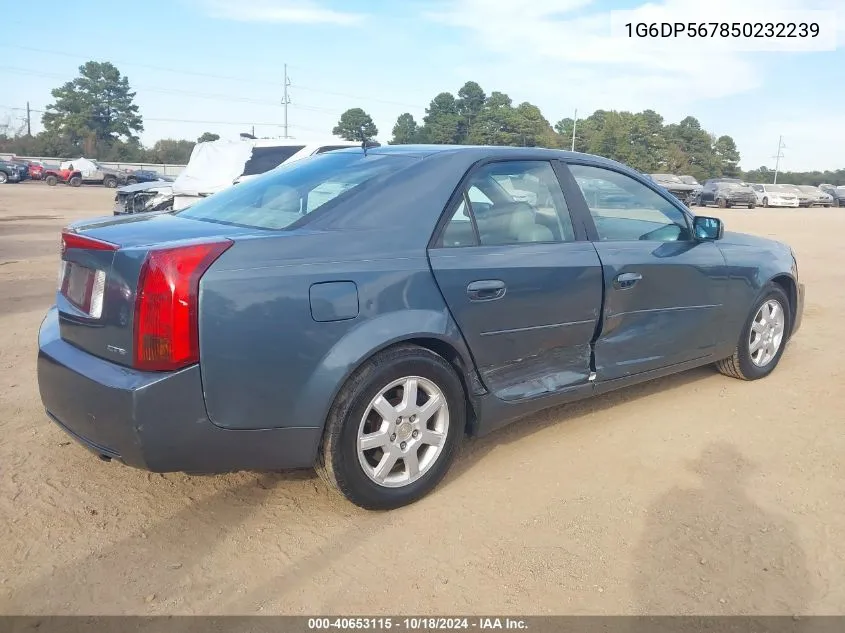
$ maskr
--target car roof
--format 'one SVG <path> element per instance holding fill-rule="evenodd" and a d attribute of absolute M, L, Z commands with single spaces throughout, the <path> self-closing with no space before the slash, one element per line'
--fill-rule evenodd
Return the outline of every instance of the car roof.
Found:
<path fill-rule="evenodd" d="M 568 162 L 585 162 L 612 167 L 643 178 L 642 174 L 623 164 L 609 159 L 594 155 L 555 149 L 535 147 L 468 145 L 412 145 L 384 145 L 367 149 L 367 154 L 390 155 L 401 155 L 422 158 L 459 154 L 471 161 L 490 159 L 537 160 L 560 160 Z M 335 150 L 337 152 L 362 152 L 360 146 L 352 148 Z"/>

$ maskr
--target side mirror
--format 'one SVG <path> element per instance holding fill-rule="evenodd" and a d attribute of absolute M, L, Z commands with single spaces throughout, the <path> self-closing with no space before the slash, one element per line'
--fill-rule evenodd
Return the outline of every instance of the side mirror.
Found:
<path fill-rule="evenodd" d="M 724 224 L 720 219 L 712 217 L 696 216 L 694 219 L 694 231 L 696 239 L 704 241 L 712 241 L 722 239 L 724 232 Z"/>

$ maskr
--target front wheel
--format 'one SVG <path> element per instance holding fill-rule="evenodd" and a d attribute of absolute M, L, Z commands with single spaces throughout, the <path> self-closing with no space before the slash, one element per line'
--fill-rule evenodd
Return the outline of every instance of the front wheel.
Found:
<path fill-rule="evenodd" d="M 744 380 L 755 380 L 769 375 L 778 364 L 783 353 L 791 327 L 791 315 L 789 301 L 783 290 L 778 285 L 768 284 L 761 299 L 756 302 L 743 329 L 735 350 L 732 356 L 717 363 L 718 370 L 725 375 Z"/>
<path fill-rule="evenodd" d="M 393 509 L 414 502 L 432 490 L 447 472 L 465 428 L 466 404 L 464 389 L 454 370 L 442 357 L 427 349 L 411 345 L 402 345 L 377 354 L 352 375 L 341 390 L 328 416 L 317 469 L 321 476 L 349 500 L 362 508 L 373 510 Z"/>
<path fill-rule="evenodd" d="M 719 198 L 716 202 L 718 207 L 723 209 L 728 207 L 727 200 L 723 198 Z"/>
<path fill-rule="evenodd" d="M 117 180 L 114 178 L 109 177 L 104 179 L 103 183 L 106 188 L 116 188 L 117 184 Z"/>
<path fill-rule="evenodd" d="M 8 180 L 8 177 L 6 173 L 2 171 L 0 171 L 0 184 L 6 184 Z"/>

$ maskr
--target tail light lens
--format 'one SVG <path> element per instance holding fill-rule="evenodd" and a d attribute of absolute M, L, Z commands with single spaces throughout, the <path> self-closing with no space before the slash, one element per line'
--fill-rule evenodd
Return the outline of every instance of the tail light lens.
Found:
<path fill-rule="evenodd" d="M 135 306 L 134 337 L 135 367 L 142 370 L 155 371 L 172 371 L 199 362 L 198 299 L 200 279 L 214 261 L 232 245 L 231 241 L 223 240 L 179 247 L 155 249 L 149 252 L 141 268 Z"/>

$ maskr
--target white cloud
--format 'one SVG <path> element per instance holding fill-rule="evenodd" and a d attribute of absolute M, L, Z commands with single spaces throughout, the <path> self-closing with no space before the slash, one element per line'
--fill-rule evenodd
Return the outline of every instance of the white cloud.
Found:
<path fill-rule="evenodd" d="M 620 36 L 618 29 L 611 30 L 611 12 L 592 8 L 595 0 L 535 0 L 519 4 L 511 0 L 439 0 L 427 15 L 430 20 L 466 31 L 472 37 L 468 43 L 480 55 L 486 52 L 490 61 L 472 68 L 472 77 L 486 85 L 509 92 L 514 98 L 534 100 L 553 121 L 569 115 L 575 107 L 586 113 L 598 108 L 640 110 L 651 107 L 670 119 L 701 109 L 694 106 L 706 101 L 753 92 L 766 82 L 765 61 L 796 53 L 753 53 L 729 43 L 688 38 L 640 41 Z M 766 16 L 795 12 L 842 10 L 842 0 L 711 0 L 707 4 L 697 0 L 659 0 L 639 5 L 624 17 L 633 21 L 733 22 L 747 20 L 766 21 Z M 837 23 L 828 12 L 823 29 L 835 29 L 841 36 L 845 23 L 842 17 Z M 731 133 L 729 120 L 713 131 Z M 463 63 L 463 71 L 470 71 L 469 64 Z"/>
<path fill-rule="evenodd" d="M 326 8 L 311 0 L 243 0 L 239 2 L 231 0 L 196 0 L 201 9 L 211 17 L 236 21 L 248 22 L 311 24 L 355 25 L 361 22 L 366 17 L 361 14 L 343 12 Z"/>

